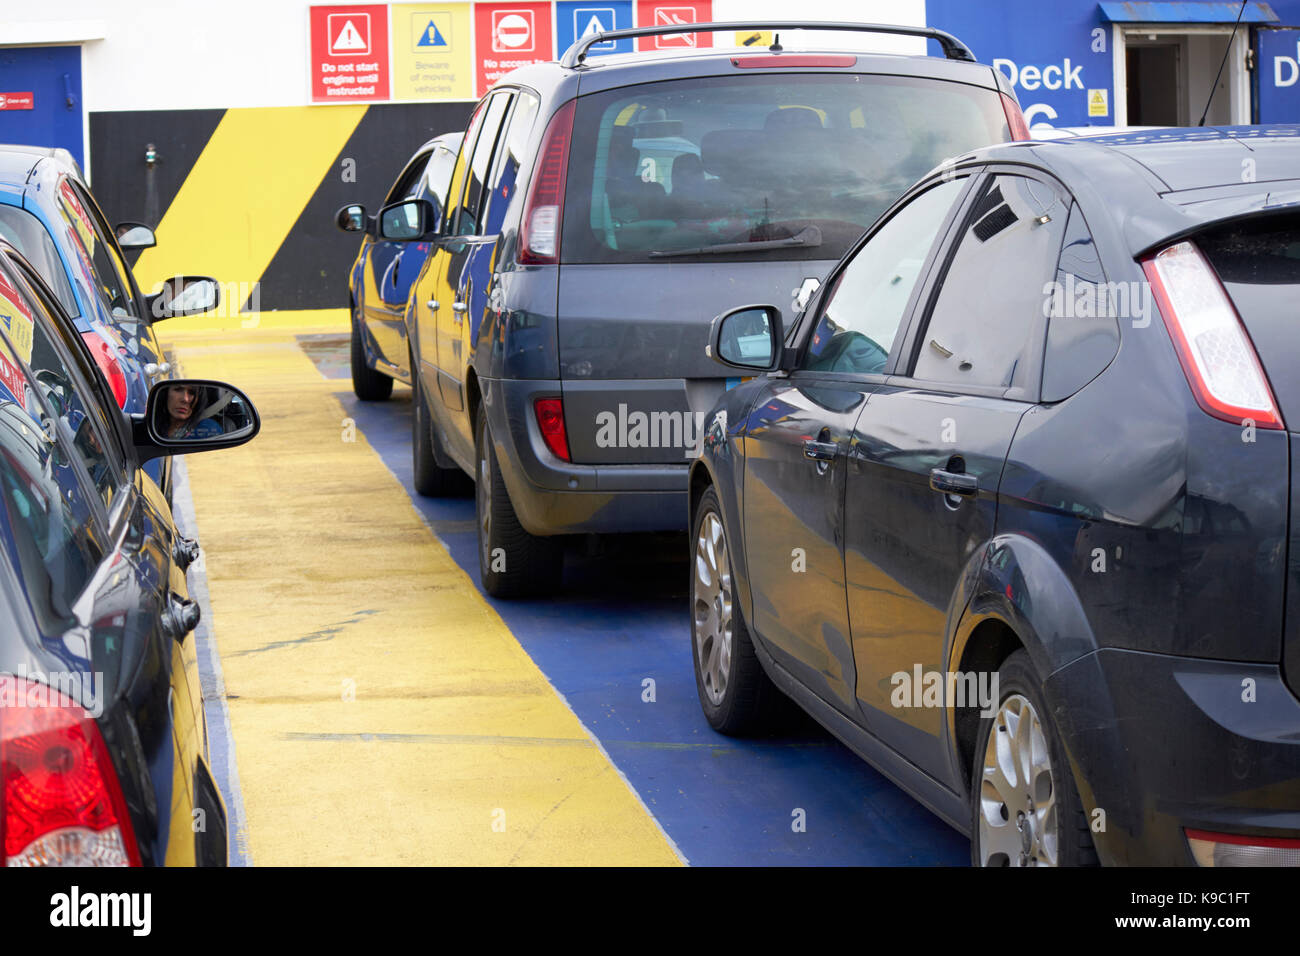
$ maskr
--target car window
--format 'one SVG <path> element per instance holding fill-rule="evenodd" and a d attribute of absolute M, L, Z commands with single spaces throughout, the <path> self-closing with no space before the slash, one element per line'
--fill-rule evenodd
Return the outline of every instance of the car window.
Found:
<path fill-rule="evenodd" d="M 539 98 L 527 90 L 519 90 L 502 139 L 503 147 L 498 150 L 491 179 L 488 185 L 486 207 L 484 211 L 484 235 L 496 235 L 501 231 L 527 147 L 540 104 Z"/>
<path fill-rule="evenodd" d="M 975 387 L 1010 387 L 1028 373 L 1031 353 L 1044 317 L 1044 287 L 1054 276 L 1062 245 L 1068 210 L 1055 190 L 1040 181 L 1021 176 L 1001 175 L 990 177 L 958 237 L 955 254 L 937 284 L 927 320 L 918 339 L 913 377 L 925 381 Z"/>
<path fill-rule="evenodd" d="M 861 373 L 883 372 L 923 266 L 943 224 L 968 181 L 964 176 L 943 182 L 913 198 L 865 243 L 835 278 L 822 306 L 822 311 L 800 365 L 808 370 Z"/>
<path fill-rule="evenodd" d="M 1113 301 L 1111 288 L 1107 283 L 1095 242 L 1076 203 L 1071 209 L 1055 278 L 1045 292 L 1049 314 L 1043 373 L 1041 401 L 1059 401 L 1073 394 L 1098 375 L 1112 360 L 1119 347 L 1118 317 L 1130 311 L 1134 304 Z"/>
<path fill-rule="evenodd" d="M 784 73 L 698 78 L 625 87 L 579 97 L 574 123 L 561 248 L 563 262 L 653 262 L 665 255 L 740 255 L 787 259 L 839 259 L 906 189 L 945 159 L 1008 137 L 1005 115 L 997 92 L 928 78 Z"/>
<path fill-rule="evenodd" d="M 136 311 L 129 285 L 115 268 L 110 250 L 101 237 L 88 207 L 69 178 L 63 177 L 58 188 L 57 205 L 70 230 L 93 280 L 94 289 L 110 314 L 120 317 L 136 317 Z"/>
<path fill-rule="evenodd" d="M 98 400 L 86 384 L 99 373 L 81 360 L 80 349 L 63 340 L 48 314 L 48 307 L 30 294 L 21 282 L 6 286 L 3 309 L 19 317 L 7 325 L 21 324 L 25 330 L 23 334 L 10 334 L 10 342 L 31 370 L 43 398 L 59 424 L 65 429 L 68 446 L 77 456 L 107 509 L 111 509 L 128 480 L 120 452 Z"/>
<path fill-rule="evenodd" d="M 73 605 L 104 556 L 103 535 L 89 494 L 78 474 L 58 412 L 41 397 L 46 387 L 27 375 L 12 337 L 0 333 L 0 518 L 6 526 L 2 536 L 11 561 L 18 572 L 41 631 L 57 634 L 71 622 Z M 22 313 L 26 305 L 13 285 L 0 272 L 0 308 Z"/>
<path fill-rule="evenodd" d="M 484 205 L 484 188 L 494 147 L 511 95 L 505 91 L 494 94 L 488 102 L 481 131 L 468 164 L 468 176 L 462 196 L 455 228 L 456 235 L 473 235 L 481 233 L 481 215 Z"/>
<path fill-rule="evenodd" d="M 427 165 L 424 177 L 424 189 L 426 197 L 435 202 L 440 214 L 446 211 L 452 176 L 456 162 L 456 152 L 439 145 L 433 152 Z"/>
<path fill-rule="evenodd" d="M 76 317 L 80 314 L 76 299 L 54 242 L 44 225 L 30 212 L 18 207 L 0 204 L 0 236 L 12 243 L 35 268 L 52 288 L 60 303 L 69 316 Z"/>
<path fill-rule="evenodd" d="M 445 234 L 454 232 L 456 217 L 455 213 L 459 207 L 464 191 L 468 167 L 468 162 L 487 111 L 488 99 L 479 102 L 468 124 L 454 165 L 448 197 L 447 212 L 443 224 Z"/>
<path fill-rule="evenodd" d="M 430 157 L 430 153 L 423 152 L 416 155 L 401 172 L 384 201 L 384 206 L 407 199 L 414 198 L 419 194 L 422 183 L 422 177 Z"/>

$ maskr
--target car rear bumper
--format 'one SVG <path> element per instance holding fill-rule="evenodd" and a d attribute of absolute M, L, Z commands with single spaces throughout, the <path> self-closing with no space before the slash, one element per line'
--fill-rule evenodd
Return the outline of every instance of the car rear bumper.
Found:
<path fill-rule="evenodd" d="M 562 396 L 561 382 L 540 380 L 481 380 L 483 398 L 501 472 L 520 522 L 531 534 L 618 533 L 686 530 L 687 522 L 689 460 L 676 464 L 626 465 L 587 465 L 567 463 L 549 451 L 540 432 L 532 405 L 535 399 Z"/>
<path fill-rule="evenodd" d="M 1104 648 L 1057 670 L 1044 684 L 1048 700 L 1064 741 L 1102 863 L 1120 865 L 1194 865 L 1185 832 L 1190 829 L 1263 837 L 1300 838 L 1300 701 L 1286 688 L 1278 666 L 1170 656 Z"/>

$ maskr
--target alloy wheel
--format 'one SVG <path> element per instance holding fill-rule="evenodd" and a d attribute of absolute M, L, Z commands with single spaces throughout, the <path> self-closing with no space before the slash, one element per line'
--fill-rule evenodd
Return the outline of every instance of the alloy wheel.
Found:
<path fill-rule="evenodd" d="M 721 705 L 727 690 L 727 681 L 731 663 L 733 628 L 732 608 L 733 602 L 732 582 L 724 529 L 716 512 L 708 511 L 702 520 L 696 547 L 693 596 L 693 621 L 694 639 L 702 685 L 714 706 Z"/>
<path fill-rule="evenodd" d="M 1012 694 L 1001 705 L 993 720 L 983 758 L 979 799 L 978 845 L 980 863 L 985 866 L 1058 866 L 1058 837 L 1056 787 L 1048 742 L 1039 715 L 1029 700 L 1020 694 Z"/>

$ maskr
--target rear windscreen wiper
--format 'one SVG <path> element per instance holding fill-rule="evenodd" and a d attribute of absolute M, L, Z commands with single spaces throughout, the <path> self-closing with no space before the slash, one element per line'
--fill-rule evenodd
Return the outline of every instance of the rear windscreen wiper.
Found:
<path fill-rule="evenodd" d="M 798 246 L 812 248 L 822 245 L 822 237 L 820 229 L 813 225 L 809 225 L 795 235 L 783 238 L 748 242 L 734 242 L 672 250 L 656 250 L 649 253 L 649 257 L 668 257 L 739 253 Z"/>

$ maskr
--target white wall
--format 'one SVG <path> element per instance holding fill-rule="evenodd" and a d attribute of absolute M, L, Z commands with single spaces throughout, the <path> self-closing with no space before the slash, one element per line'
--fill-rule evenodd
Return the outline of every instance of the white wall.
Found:
<path fill-rule="evenodd" d="M 28 3 L 21 0 L 0 0 L 0 46 L 18 42 L 62 43 L 102 35 L 103 39 L 85 39 L 83 47 L 83 98 L 87 112 L 118 110 L 250 107 L 304 105 L 310 102 L 308 84 L 308 7 L 307 0 L 62 0 Z M 925 0 L 804 0 L 796 5 L 789 0 L 714 0 L 715 20 L 796 19 L 861 21 L 923 25 Z M 821 34 L 825 47 L 904 53 L 924 53 L 924 40 L 906 38 Z M 809 41 L 785 34 L 781 43 L 796 49 Z"/>

